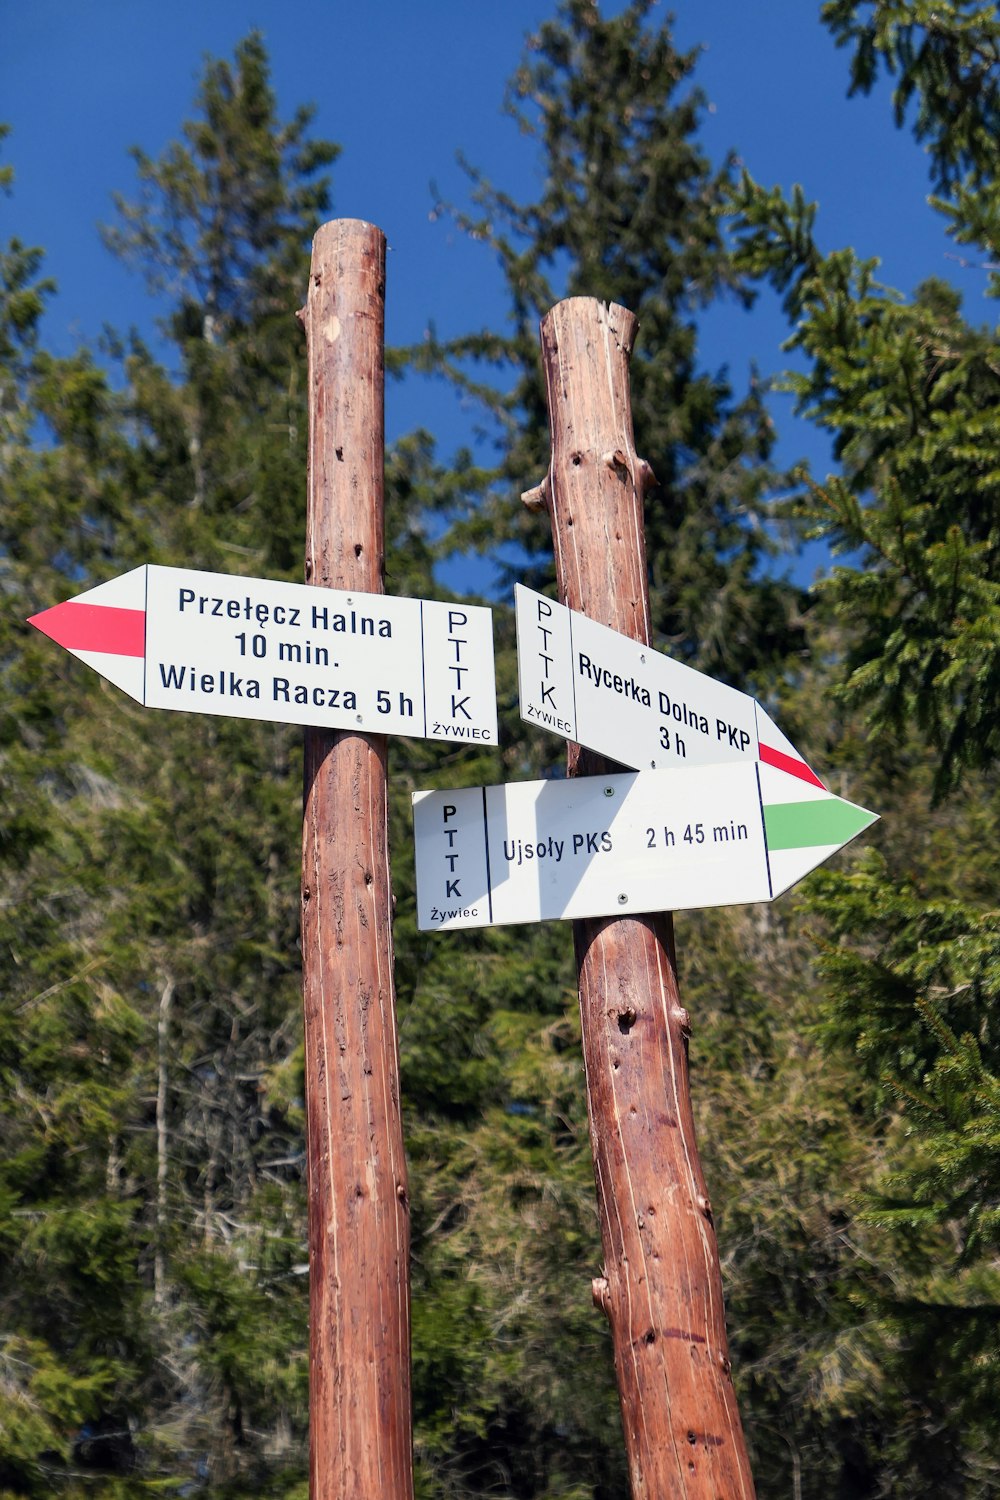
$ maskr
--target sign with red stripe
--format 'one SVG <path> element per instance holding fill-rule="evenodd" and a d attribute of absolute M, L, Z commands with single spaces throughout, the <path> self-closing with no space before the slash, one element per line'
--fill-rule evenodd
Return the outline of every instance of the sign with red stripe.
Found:
<path fill-rule="evenodd" d="M 642 771 L 756 760 L 822 790 L 824 784 L 755 699 L 519 584 L 515 586 L 520 714 L 526 720 L 592 749 L 625 766 Z"/>
<path fill-rule="evenodd" d="M 237 717 L 457 741 L 498 742 L 491 610 L 484 607 L 339 591 L 285 582 L 146 565 L 33 616 L 29 622 L 145 706 Z"/>
<path fill-rule="evenodd" d="M 74 601 L 67 601 L 30 620 L 59 644 L 73 651 L 91 652 L 130 657 L 143 657 L 145 652 L 145 611 Z"/>

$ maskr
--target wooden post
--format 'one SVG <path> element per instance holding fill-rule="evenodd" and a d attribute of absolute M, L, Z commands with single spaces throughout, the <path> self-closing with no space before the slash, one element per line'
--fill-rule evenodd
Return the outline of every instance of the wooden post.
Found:
<path fill-rule="evenodd" d="M 605 1266 L 592 1288 L 595 1302 L 609 1318 L 633 1494 L 637 1500 L 734 1500 L 755 1495 L 731 1379 L 718 1253 L 712 1215 L 696 1146 L 688 1080 L 688 1017 L 680 1002 L 669 914 L 574 922 L 590 1127 Z M 550 511 L 560 602 L 634 639 L 651 643 L 643 522 L 643 495 L 653 476 L 634 446 L 628 369 L 638 322 L 625 308 L 575 297 L 553 307 L 540 326 L 553 450 L 548 476 L 524 503 Z M 604 758 L 571 744 L 568 774 L 600 774 L 613 767 Z"/>
<path fill-rule="evenodd" d="M 355 1500 L 364 1495 L 409 1500 L 412 1495 L 408 1196 L 400 1113 L 387 822 L 386 739 L 376 734 L 308 729 L 305 738 L 302 928 L 310 1263 L 310 1493 L 313 1500 Z M 385 238 L 372 224 L 347 220 L 326 224 L 315 237 L 304 321 L 309 371 L 309 465 L 305 578 L 311 584 L 370 593 L 383 591 L 384 365 Z"/>

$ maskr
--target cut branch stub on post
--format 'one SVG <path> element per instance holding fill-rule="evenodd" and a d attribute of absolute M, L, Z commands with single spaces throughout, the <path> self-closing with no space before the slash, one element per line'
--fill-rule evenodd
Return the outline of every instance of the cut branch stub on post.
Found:
<path fill-rule="evenodd" d="M 309 728 L 305 735 L 302 926 L 310 1260 L 310 1492 L 313 1500 L 356 1500 L 360 1495 L 410 1500 L 413 1494 L 410 1377 L 409 1214 L 400 1110 L 387 829 L 386 737 Z M 305 574 L 307 583 L 374 594 L 383 591 L 384 357 L 385 237 L 372 225 L 347 219 L 322 226 L 314 241 L 307 303 L 303 313 L 309 364 L 309 468 Z"/>
<path fill-rule="evenodd" d="M 605 1266 L 593 1287 L 594 1299 L 610 1322 L 633 1495 L 654 1500 L 680 1496 L 709 1500 L 748 1500 L 755 1491 L 731 1379 L 716 1235 L 696 1146 L 688 1077 L 688 1018 L 680 1003 L 669 914 L 574 922 L 589 1115 Z M 644 644 L 651 643 L 643 522 L 643 495 L 653 476 L 634 448 L 628 368 L 638 322 L 625 308 L 575 297 L 553 307 L 540 326 L 552 442 L 549 475 L 524 501 L 550 511 L 560 602 Z M 569 775 L 600 774 L 611 768 L 606 760 L 573 743 L 568 752 Z"/>

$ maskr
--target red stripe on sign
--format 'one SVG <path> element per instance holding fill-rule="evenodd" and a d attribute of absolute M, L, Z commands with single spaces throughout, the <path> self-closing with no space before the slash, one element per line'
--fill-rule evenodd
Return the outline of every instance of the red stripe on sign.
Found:
<path fill-rule="evenodd" d="M 145 652 L 145 611 L 67 601 L 30 618 L 29 622 L 65 649 L 143 658 Z"/>
<path fill-rule="evenodd" d="M 759 745 L 759 753 L 761 761 L 823 789 L 827 790 L 824 784 L 807 765 L 804 761 L 761 743 Z"/>

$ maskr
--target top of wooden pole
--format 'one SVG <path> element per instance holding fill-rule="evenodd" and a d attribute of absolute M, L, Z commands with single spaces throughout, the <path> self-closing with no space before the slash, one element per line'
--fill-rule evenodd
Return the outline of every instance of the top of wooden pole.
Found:
<path fill-rule="evenodd" d="M 302 940 L 310 1255 L 310 1493 L 314 1500 L 412 1500 L 408 1191 L 402 1133 L 393 961 L 385 736 L 312 728 L 306 730 L 303 838 Z M 315 235 L 304 323 L 308 348 L 310 417 L 306 576 L 310 583 L 367 594 L 383 592 L 385 238 L 375 226 L 353 219 L 325 224 Z"/>
<path fill-rule="evenodd" d="M 718 1255 L 711 1209 L 697 1151 L 687 1071 L 688 1020 L 677 987 L 671 924 L 665 913 L 575 921 L 583 1048 L 605 1267 L 592 1290 L 611 1327 L 634 1500 L 752 1500 L 754 1487 L 731 1379 Z M 638 324 L 626 308 L 574 297 L 555 306 L 540 325 L 553 454 L 546 479 L 528 499 L 550 511 L 560 601 L 625 635 L 649 644 L 650 622 L 642 501 L 653 475 L 635 450 L 628 366 Z M 603 774 L 608 762 L 572 743 L 568 747 L 568 774 Z M 672 796 L 683 803 L 682 770 Z"/>
<path fill-rule="evenodd" d="M 305 329 L 309 351 L 310 408 L 309 489 L 305 559 L 305 581 L 332 588 L 376 593 L 384 591 L 384 328 L 386 238 L 379 228 L 362 220 L 339 219 L 323 224 L 314 236 L 307 303 L 299 315 Z"/>
<path fill-rule="evenodd" d="M 550 469 L 541 484 L 521 497 L 529 508 L 550 511 L 561 602 L 647 645 L 651 637 L 643 524 L 643 496 L 655 480 L 649 464 L 636 453 L 630 402 L 629 364 L 639 325 L 636 316 L 623 306 L 576 296 L 557 303 L 541 322 L 540 335 L 552 439 Z M 574 529 L 585 514 L 587 528 Z"/>

